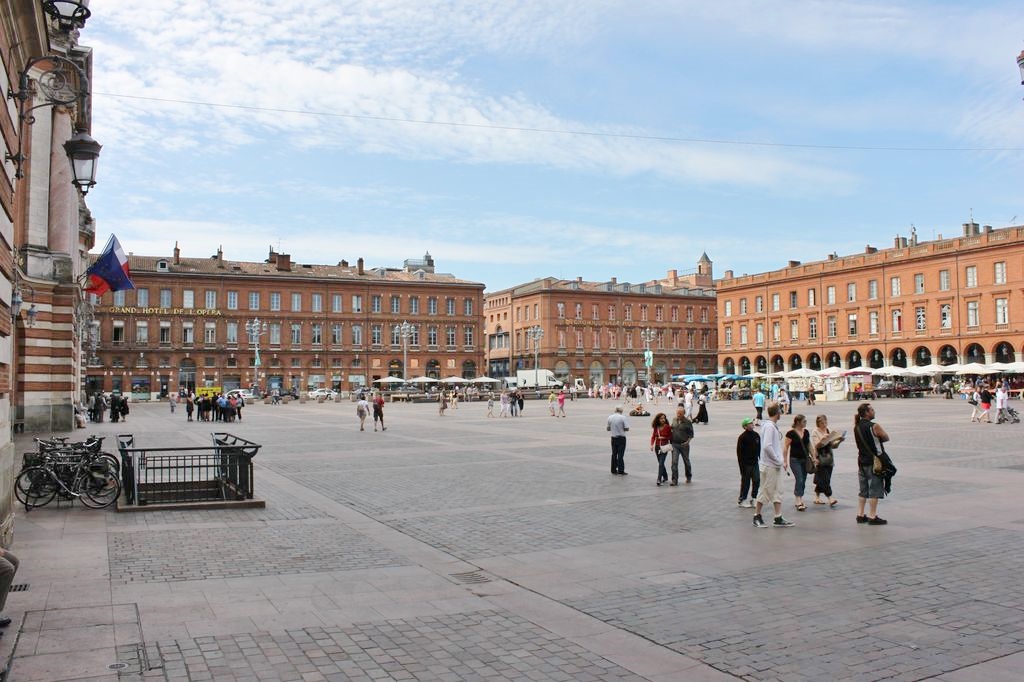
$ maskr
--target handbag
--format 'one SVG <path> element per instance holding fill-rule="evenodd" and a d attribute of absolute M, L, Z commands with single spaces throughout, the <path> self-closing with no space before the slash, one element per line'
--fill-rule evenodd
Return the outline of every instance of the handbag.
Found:
<path fill-rule="evenodd" d="M 834 466 L 834 455 L 830 446 L 829 448 L 819 451 L 818 460 L 818 466 L 825 466 L 829 467 Z"/>
<path fill-rule="evenodd" d="M 872 470 L 875 475 L 879 476 L 883 473 L 884 467 L 883 460 L 877 455 L 873 455 L 873 465 Z"/>
<path fill-rule="evenodd" d="M 807 474 L 812 474 L 816 473 L 816 464 L 814 459 L 809 453 L 805 460 L 805 470 Z"/>

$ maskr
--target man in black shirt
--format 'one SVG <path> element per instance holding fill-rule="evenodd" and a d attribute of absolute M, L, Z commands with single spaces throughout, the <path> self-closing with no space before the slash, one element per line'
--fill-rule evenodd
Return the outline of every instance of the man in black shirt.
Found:
<path fill-rule="evenodd" d="M 758 466 L 760 447 L 760 436 L 754 428 L 754 419 L 749 417 L 742 420 L 741 424 L 743 429 L 737 441 L 736 451 L 738 464 L 741 476 L 741 486 L 737 506 L 750 508 L 754 507 L 754 499 L 758 496 L 760 481 L 760 474 Z M 750 494 L 748 499 L 748 489 Z"/>

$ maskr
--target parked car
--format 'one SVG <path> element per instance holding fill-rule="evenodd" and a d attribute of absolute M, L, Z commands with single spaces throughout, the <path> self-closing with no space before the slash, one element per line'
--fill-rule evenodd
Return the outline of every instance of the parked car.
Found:
<path fill-rule="evenodd" d="M 327 400 L 333 400 L 338 393 L 332 389 L 322 388 L 318 388 L 308 392 L 307 397 L 310 399 L 315 400 L 322 396 Z"/>
<path fill-rule="evenodd" d="M 233 389 L 227 393 L 227 397 L 240 397 L 246 402 L 250 402 L 256 399 L 254 395 L 249 389 Z"/>

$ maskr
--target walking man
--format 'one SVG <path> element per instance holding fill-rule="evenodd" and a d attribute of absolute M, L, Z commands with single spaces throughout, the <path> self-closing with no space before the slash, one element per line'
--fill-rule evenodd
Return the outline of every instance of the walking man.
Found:
<path fill-rule="evenodd" d="M 356 404 L 356 413 L 359 420 L 360 427 L 360 431 L 363 431 L 366 418 L 370 413 L 370 406 L 366 399 L 364 394 L 361 394 Z"/>
<path fill-rule="evenodd" d="M 380 421 L 381 431 L 386 431 L 383 414 L 384 400 L 380 393 L 376 393 L 372 403 L 374 426 L 374 431 L 377 432 L 377 423 Z"/>
<path fill-rule="evenodd" d="M 759 528 L 768 527 L 762 517 L 763 506 L 770 503 L 774 509 L 774 527 L 789 527 L 796 524 L 783 518 L 781 514 L 781 495 L 780 491 L 782 470 L 786 470 L 787 476 L 789 471 L 788 454 L 784 452 L 782 445 L 782 436 L 777 424 L 782 409 L 778 403 L 772 402 L 767 407 L 768 420 L 762 424 L 760 436 L 760 449 L 759 458 L 761 483 L 755 506 L 754 527 Z"/>
<path fill-rule="evenodd" d="M 759 426 L 762 424 L 763 414 L 763 409 L 765 405 L 766 396 L 761 388 L 759 387 L 754 394 L 752 400 L 756 411 L 755 424 Z"/>
<path fill-rule="evenodd" d="M 671 486 L 677 486 L 679 477 L 679 458 L 683 458 L 685 481 L 689 483 L 692 477 L 690 458 L 690 442 L 694 436 L 692 421 L 688 418 L 685 407 L 678 407 L 676 416 L 671 425 L 672 433 L 671 439 L 672 447 L 671 476 Z"/>
<path fill-rule="evenodd" d="M 626 446 L 626 433 L 629 429 L 629 425 L 621 406 L 617 406 L 613 414 L 608 417 L 606 431 L 610 432 L 611 436 L 611 474 L 628 475 L 624 470 L 624 457 Z"/>

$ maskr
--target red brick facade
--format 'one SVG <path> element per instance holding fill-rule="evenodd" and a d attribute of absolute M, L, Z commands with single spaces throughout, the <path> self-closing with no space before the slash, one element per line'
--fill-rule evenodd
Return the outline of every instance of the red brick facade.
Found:
<path fill-rule="evenodd" d="M 719 370 L 728 373 L 775 372 L 800 368 L 914 365 L 1024 360 L 1024 226 L 994 230 L 972 223 L 964 225 L 962 237 L 918 243 L 915 236 L 897 239 L 892 249 L 866 248 L 864 253 L 804 264 L 792 263 L 786 269 L 735 278 L 729 272 L 718 284 Z"/>
<path fill-rule="evenodd" d="M 176 250 L 173 258 L 129 256 L 135 290 L 104 295 L 96 304 L 96 319 L 100 322 L 98 350 L 87 366 L 87 392 L 119 390 L 144 400 L 184 388 L 218 387 L 224 390 L 241 387 L 303 391 L 319 387 L 349 390 L 387 376 L 402 377 L 404 357 L 408 357 L 407 379 L 419 376 L 472 378 L 483 372 L 481 317 L 484 285 L 433 272 L 433 259 L 407 261 L 404 268 L 364 269 L 363 264 L 313 265 L 292 263 L 288 255 L 273 253 L 265 263 L 226 261 L 221 253 L 207 259 L 181 258 Z M 259 319 L 260 367 L 256 367 L 256 345 L 246 332 L 246 323 Z M 406 345 L 393 328 L 405 321 L 414 327 Z"/>

